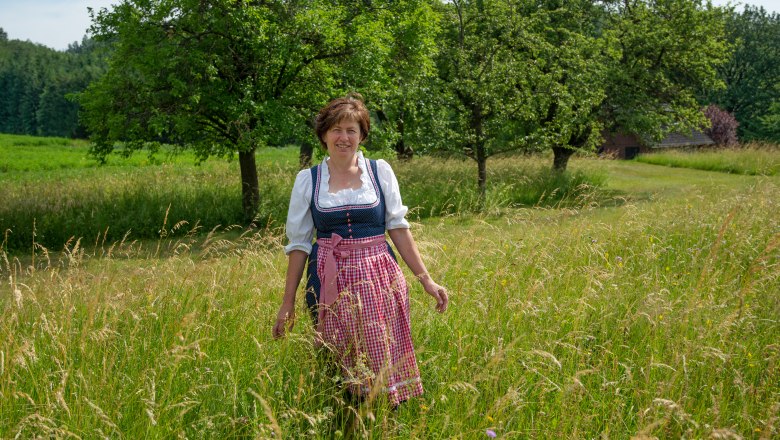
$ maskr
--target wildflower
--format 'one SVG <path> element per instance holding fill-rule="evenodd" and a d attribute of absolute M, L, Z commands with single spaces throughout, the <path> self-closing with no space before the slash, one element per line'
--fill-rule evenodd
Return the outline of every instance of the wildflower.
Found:
<path fill-rule="evenodd" d="M 495 420 L 489 415 L 488 416 L 487 414 L 486 419 L 489 423 L 491 423 Z"/>
<path fill-rule="evenodd" d="M 422 412 L 427 412 L 429 409 L 430 408 L 426 405 L 422 404 L 421 406 L 420 404 L 420 408 Z"/>
<path fill-rule="evenodd" d="M 661 321 L 663 320 L 663 316 L 662 314 L 658 316 L 658 320 Z"/>
<path fill-rule="evenodd" d="M 489 429 L 486 430 L 486 435 L 491 438 L 496 438 L 497 434 L 493 430 Z"/>
<path fill-rule="evenodd" d="M 506 279 L 503 279 L 501 280 L 501 284 L 504 288 L 507 285 L 508 281 Z"/>

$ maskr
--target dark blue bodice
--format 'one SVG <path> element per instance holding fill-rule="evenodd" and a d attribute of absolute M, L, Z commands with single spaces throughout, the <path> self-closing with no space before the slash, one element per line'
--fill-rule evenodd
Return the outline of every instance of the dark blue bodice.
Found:
<path fill-rule="evenodd" d="M 317 238 L 329 238 L 334 232 L 344 238 L 362 238 L 385 234 L 385 203 L 381 188 L 377 180 L 377 166 L 374 160 L 362 159 L 367 162 L 366 167 L 369 176 L 369 180 L 377 194 L 377 199 L 373 204 L 361 205 L 348 205 L 329 208 L 321 208 L 318 204 L 320 186 L 320 165 L 311 168 L 313 187 L 313 192 L 310 206 Z"/>

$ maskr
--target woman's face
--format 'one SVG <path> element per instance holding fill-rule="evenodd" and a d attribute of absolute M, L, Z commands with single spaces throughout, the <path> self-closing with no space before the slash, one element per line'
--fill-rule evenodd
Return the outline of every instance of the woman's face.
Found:
<path fill-rule="evenodd" d="M 361 138 L 361 131 L 358 122 L 350 120 L 344 120 L 332 126 L 325 134 L 324 139 L 328 153 L 331 158 L 344 158 L 348 159 L 356 154 Z"/>

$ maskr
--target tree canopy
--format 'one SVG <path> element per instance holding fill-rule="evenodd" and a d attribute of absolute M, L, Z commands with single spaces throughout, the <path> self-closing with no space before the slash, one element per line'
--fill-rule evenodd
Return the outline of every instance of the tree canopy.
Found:
<path fill-rule="evenodd" d="M 590 1 L 454 0 L 440 5 L 443 22 L 443 34 L 439 50 L 437 92 L 444 108 L 441 116 L 446 120 L 439 148 L 464 154 L 477 162 L 480 191 L 484 195 L 487 157 L 516 149 L 534 150 L 553 149 L 554 155 L 553 168 L 563 171 L 573 151 L 591 149 L 601 141 L 603 130 L 635 133 L 650 138 L 658 138 L 671 131 L 689 130 L 700 127 L 705 122 L 696 94 L 699 90 L 717 88 L 719 84 L 715 68 L 727 58 L 722 10 L 704 4 L 700 1 L 678 0 L 594 2 Z"/>
<path fill-rule="evenodd" d="M 762 8 L 747 5 L 741 13 L 732 11 L 727 16 L 726 34 L 729 42 L 734 46 L 733 54 L 726 63 L 718 68 L 720 76 L 727 86 L 721 90 L 705 89 L 707 97 L 726 110 L 734 114 L 739 123 L 739 137 L 746 140 L 762 139 L 780 142 L 780 132 L 777 128 L 777 122 L 780 118 L 780 14 L 768 12 Z"/>
<path fill-rule="evenodd" d="M 417 9 L 414 1 L 389 2 L 325 1 L 288 2 L 280 0 L 263 2 L 224 0 L 205 3 L 198 0 L 155 2 L 132 0 L 94 14 L 92 31 L 98 40 L 113 42 L 114 51 L 107 74 L 88 89 L 80 99 L 97 156 L 105 156 L 114 148 L 115 142 L 123 142 L 127 149 L 153 148 L 162 141 L 195 150 L 200 157 L 238 153 L 242 176 L 243 206 L 247 219 L 251 219 L 259 203 L 259 197 L 254 152 L 258 146 L 276 145 L 313 136 L 306 125 L 317 109 L 335 95 L 351 88 L 377 90 L 384 80 L 393 37 L 388 24 Z"/>

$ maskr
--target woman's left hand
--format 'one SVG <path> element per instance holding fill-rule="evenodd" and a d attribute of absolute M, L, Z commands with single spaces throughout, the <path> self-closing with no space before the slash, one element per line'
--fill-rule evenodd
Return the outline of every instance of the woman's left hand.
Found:
<path fill-rule="evenodd" d="M 447 290 L 442 286 L 433 281 L 430 277 L 431 276 L 427 276 L 420 280 L 423 285 L 424 290 L 430 295 L 434 297 L 437 302 L 436 309 L 439 313 L 443 313 L 447 308 L 449 300 Z"/>

